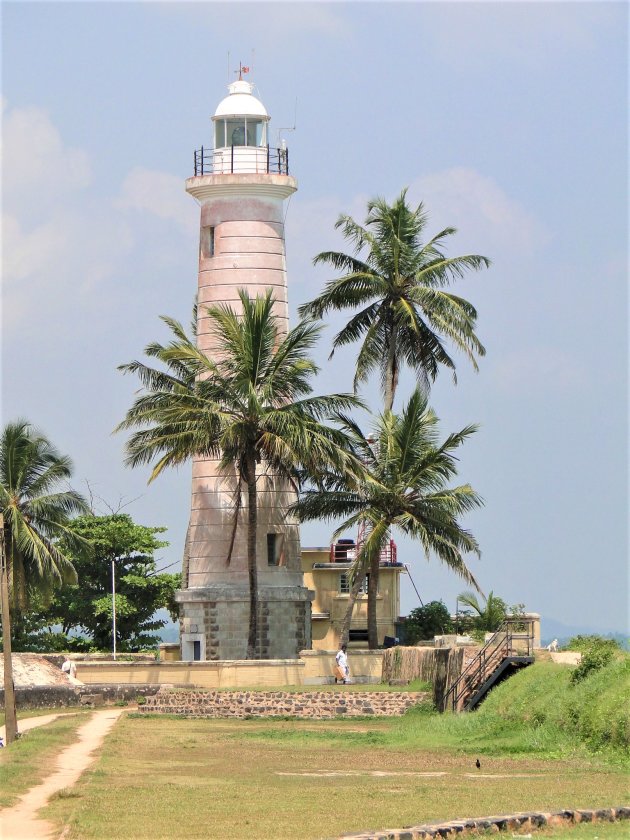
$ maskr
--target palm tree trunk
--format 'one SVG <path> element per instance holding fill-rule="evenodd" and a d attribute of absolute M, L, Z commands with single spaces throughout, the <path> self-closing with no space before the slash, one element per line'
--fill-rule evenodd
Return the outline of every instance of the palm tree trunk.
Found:
<path fill-rule="evenodd" d="M 4 669 L 4 703 L 6 743 L 11 744 L 17 736 L 17 723 L 13 677 L 11 641 L 11 631 L 9 593 L 9 563 L 5 548 L 4 517 L 0 513 L 0 598 L 2 614 L 3 659 Z"/>
<path fill-rule="evenodd" d="M 392 328 L 387 349 L 387 367 L 385 381 L 384 406 L 384 411 L 391 411 L 393 408 L 393 404 L 398 381 L 398 368 L 396 354 L 396 337 L 394 328 Z"/>
<path fill-rule="evenodd" d="M 189 569 L 191 522 L 189 521 L 186 534 L 184 550 L 182 560 L 181 589 L 187 589 L 189 582 Z"/>
<path fill-rule="evenodd" d="M 257 554 L 256 550 L 257 528 L 257 498 L 256 475 L 256 462 L 254 454 L 249 454 L 246 460 L 246 467 L 247 473 L 246 480 L 248 491 L 248 520 L 247 547 L 250 605 L 248 642 L 247 647 L 247 659 L 257 659 L 258 626 L 258 600 L 257 577 Z"/>
<path fill-rule="evenodd" d="M 377 604 L 378 584 L 380 568 L 380 552 L 371 558 L 370 565 L 370 572 L 368 582 L 368 645 L 370 649 L 374 649 L 378 648 L 377 612 Z"/>
<path fill-rule="evenodd" d="M 348 605 L 344 617 L 340 633 L 340 638 L 339 645 L 348 644 L 352 615 L 356 601 L 365 577 L 365 570 L 359 570 L 355 576 L 349 595 Z"/>

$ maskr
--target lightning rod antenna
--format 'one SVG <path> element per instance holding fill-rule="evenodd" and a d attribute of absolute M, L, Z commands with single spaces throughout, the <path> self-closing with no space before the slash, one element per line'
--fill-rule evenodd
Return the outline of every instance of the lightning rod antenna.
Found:
<path fill-rule="evenodd" d="M 297 95 L 295 99 L 294 112 L 294 121 L 293 126 L 289 127 L 279 127 L 277 131 L 278 131 L 278 148 L 280 145 L 280 131 L 295 131 L 297 127 Z"/>

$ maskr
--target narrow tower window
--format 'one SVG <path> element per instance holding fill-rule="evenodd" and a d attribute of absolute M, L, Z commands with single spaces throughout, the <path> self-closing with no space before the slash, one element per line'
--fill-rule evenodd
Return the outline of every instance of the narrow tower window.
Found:
<path fill-rule="evenodd" d="M 201 258 L 209 258 L 214 256 L 215 252 L 215 226 L 205 226 L 201 228 L 200 245 Z"/>
<path fill-rule="evenodd" d="M 267 533 L 267 548 L 268 566 L 277 565 L 276 556 L 276 539 L 277 535 L 274 533 Z"/>
<path fill-rule="evenodd" d="M 284 540 L 284 535 L 276 533 L 267 533 L 267 550 L 268 566 L 275 566 L 282 565 L 282 560 Z"/>

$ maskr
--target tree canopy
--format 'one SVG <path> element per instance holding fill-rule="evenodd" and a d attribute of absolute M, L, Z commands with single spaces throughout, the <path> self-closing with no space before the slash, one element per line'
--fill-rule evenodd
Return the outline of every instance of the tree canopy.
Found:
<path fill-rule="evenodd" d="M 6 424 L 0 439 L 0 509 L 3 513 L 5 546 L 10 590 L 14 607 L 23 612 L 36 593 L 48 597 L 56 587 L 76 581 L 76 573 L 67 549 L 78 546 L 80 539 L 71 529 L 71 516 L 88 511 L 87 504 L 82 495 L 66 486 L 72 474 L 72 463 L 69 457 L 60 454 L 51 442 L 25 419 Z M 60 538 L 66 539 L 62 547 L 59 542 Z"/>
<path fill-rule="evenodd" d="M 427 403 L 427 396 L 416 390 L 400 416 L 387 410 L 379 417 L 371 434 L 366 435 L 354 420 L 346 418 L 344 426 L 356 457 L 362 461 L 365 472 L 359 481 L 347 473 L 330 470 L 319 486 L 305 492 L 295 508 L 303 521 L 345 519 L 335 532 L 335 537 L 364 523 L 366 534 L 355 562 L 355 574 L 369 570 L 368 592 L 373 591 L 372 606 L 368 603 L 368 630 L 370 647 L 376 647 L 376 589 L 378 584 L 380 559 L 392 529 L 397 529 L 420 543 L 427 558 L 434 555 L 468 583 L 478 589 L 476 579 L 466 564 L 464 555 L 470 552 L 480 555 L 479 547 L 473 535 L 461 526 L 458 517 L 482 504 L 482 500 L 468 483 L 450 488 L 449 481 L 457 475 L 455 452 L 477 428 L 471 425 L 439 442 L 438 419 Z"/>
<path fill-rule="evenodd" d="M 180 575 L 157 572 L 156 552 L 168 546 L 168 542 L 159 539 L 165 528 L 139 525 L 127 514 L 117 513 L 104 516 L 87 515 L 79 517 L 72 522 L 72 531 L 83 539 L 84 547 L 78 550 L 64 540 L 61 545 L 71 558 L 78 575 L 78 583 L 64 588 L 57 593 L 45 614 L 50 624 L 61 624 L 63 633 L 83 634 L 87 636 L 92 646 L 101 649 L 112 649 L 112 561 L 115 569 L 117 650 L 129 650 L 155 645 L 158 637 L 152 634 L 167 623 L 155 617 L 156 610 L 167 608 L 175 615 L 174 594 L 179 585 Z"/>
<path fill-rule="evenodd" d="M 299 309 L 300 315 L 321 318 L 330 310 L 358 310 L 334 339 L 331 357 L 338 348 L 361 341 L 354 378 L 355 390 L 375 369 L 380 371 L 385 410 L 392 409 L 401 366 L 408 365 L 413 371 L 425 393 L 436 378 L 440 366 L 450 369 L 455 380 L 455 363 L 446 347 L 447 341 L 465 354 L 477 370 L 476 356 L 484 356 L 485 350 L 475 332 L 477 313 L 473 305 L 463 298 L 446 291 L 445 287 L 471 270 L 477 271 L 491 264 L 486 257 L 475 254 L 447 258 L 443 251 L 446 239 L 457 232 L 450 226 L 423 242 L 428 216 L 423 204 L 414 209 L 407 204 L 406 188 L 390 206 L 382 197 L 368 201 L 365 225 L 360 225 L 348 215 L 341 215 L 335 225 L 354 248 L 353 255 L 335 251 L 321 252 L 313 262 L 327 264 L 343 275 L 329 281 L 319 296 Z"/>

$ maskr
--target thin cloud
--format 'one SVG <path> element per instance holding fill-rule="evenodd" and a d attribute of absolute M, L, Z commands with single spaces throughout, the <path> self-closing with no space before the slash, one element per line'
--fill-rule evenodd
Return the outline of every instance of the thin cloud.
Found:
<path fill-rule="evenodd" d="M 12 213 L 19 215 L 27 213 L 31 219 L 49 210 L 52 206 L 89 186 L 92 181 L 92 170 L 89 156 L 86 151 L 65 144 L 59 132 L 44 109 L 30 106 L 18 108 L 6 107 L 3 111 L 3 141 L 2 174 L 3 204 Z"/>
<path fill-rule="evenodd" d="M 194 233 L 197 227 L 199 212 L 191 198 L 184 192 L 181 178 L 164 172 L 137 167 L 130 171 L 122 184 L 119 197 L 115 202 L 115 206 L 125 209 L 146 212 L 161 219 L 176 222 L 187 233 Z"/>
<path fill-rule="evenodd" d="M 495 254 L 507 252 L 532 255 L 549 240 L 550 234 L 530 211 L 504 191 L 495 180 L 470 168 L 458 167 L 423 176 L 411 183 L 409 195 L 413 201 L 424 201 L 435 231 L 444 226 L 455 226 L 458 230 L 458 243 L 474 243 L 475 252 Z"/>

